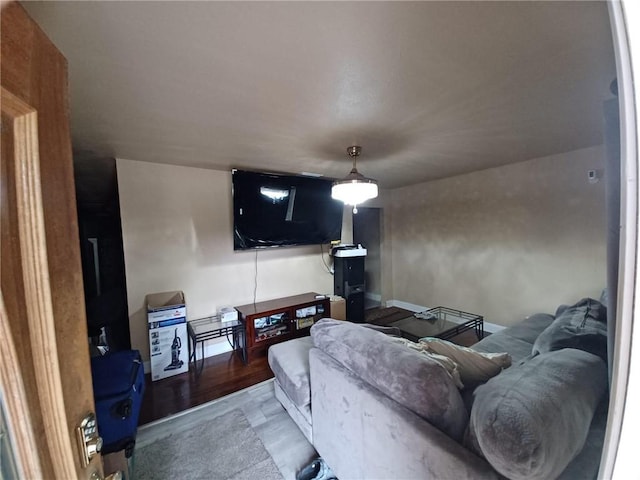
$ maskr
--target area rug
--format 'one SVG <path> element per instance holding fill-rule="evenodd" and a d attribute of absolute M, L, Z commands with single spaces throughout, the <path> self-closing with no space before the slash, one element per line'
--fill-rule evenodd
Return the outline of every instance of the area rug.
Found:
<path fill-rule="evenodd" d="M 254 479 L 279 480 L 283 478 L 273 460 L 241 410 L 237 409 L 212 419 L 190 430 L 173 434 L 136 450 L 133 461 L 134 466 L 133 479 L 138 480 L 187 479 L 228 480 Z"/>

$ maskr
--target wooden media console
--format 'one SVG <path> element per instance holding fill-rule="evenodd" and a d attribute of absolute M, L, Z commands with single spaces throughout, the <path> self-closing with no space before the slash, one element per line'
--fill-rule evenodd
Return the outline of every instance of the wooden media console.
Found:
<path fill-rule="evenodd" d="M 249 363 L 253 358 L 266 355 L 269 346 L 294 338 L 309 335 L 310 328 L 317 320 L 329 316 L 330 308 L 330 298 L 311 292 L 308 293 L 235 307 L 245 325 L 247 348 L 247 355 Z"/>

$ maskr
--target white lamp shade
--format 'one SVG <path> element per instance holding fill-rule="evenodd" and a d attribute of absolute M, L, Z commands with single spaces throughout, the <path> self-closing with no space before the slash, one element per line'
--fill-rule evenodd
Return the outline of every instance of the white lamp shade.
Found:
<path fill-rule="evenodd" d="M 347 205 L 351 205 L 354 206 L 362 203 L 367 200 L 378 197 L 378 185 L 374 180 L 363 178 L 361 179 L 347 179 L 335 182 L 332 187 L 332 198 L 342 201 Z"/>

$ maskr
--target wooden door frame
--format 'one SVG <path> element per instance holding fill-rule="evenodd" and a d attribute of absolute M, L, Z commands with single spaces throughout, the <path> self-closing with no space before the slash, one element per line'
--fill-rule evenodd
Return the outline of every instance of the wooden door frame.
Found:
<path fill-rule="evenodd" d="M 20 372 L 20 365 L 11 333 L 5 308 L 3 297 L 0 291 L 0 338 L 4 339 L 3 347 L 0 351 L 0 380 L 2 384 L 3 399 L 7 413 L 6 418 L 10 439 L 16 459 L 15 463 L 18 469 L 19 478 L 44 478 L 39 457 L 30 454 L 38 450 L 34 436 L 31 414 L 28 407 L 26 390 L 21 375 L 16 375 L 16 372 Z"/>
<path fill-rule="evenodd" d="M 14 153 L 19 239 L 29 334 L 29 341 L 37 384 L 37 392 L 26 392 L 22 380 L 22 366 L 19 364 L 3 300 L 0 326 L 3 339 L 10 340 L 0 351 L 2 381 L 5 392 L 10 430 L 19 466 L 26 478 L 47 478 L 49 472 L 41 472 L 40 455 L 49 455 L 55 478 L 76 478 L 76 470 L 71 438 L 68 428 L 59 362 L 49 274 L 41 188 L 37 111 L 1 86 L 2 113 L 13 123 Z M 43 420 L 48 452 L 41 452 L 35 447 L 34 432 L 30 413 L 27 408 L 26 395 L 36 393 Z"/>
<path fill-rule="evenodd" d="M 1 74 L 3 122 L 8 126 L 3 132 L 1 205 L 2 209 L 2 289 L 6 317 L 20 365 L 10 374 L 22 377 L 36 450 L 17 453 L 16 460 L 28 455 L 38 457 L 44 478 L 89 478 L 102 472 L 101 456 L 97 455 L 84 467 L 84 447 L 76 439 L 76 428 L 89 412 L 95 410 L 92 384 L 81 266 L 80 262 L 68 103 L 68 66 L 65 58 L 18 2 L 1 6 Z M 23 418 L 9 418 L 9 429 L 21 422 Z"/>

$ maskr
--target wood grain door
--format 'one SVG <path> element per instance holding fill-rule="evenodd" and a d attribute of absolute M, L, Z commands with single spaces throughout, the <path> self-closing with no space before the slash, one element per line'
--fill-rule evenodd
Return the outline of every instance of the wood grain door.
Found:
<path fill-rule="evenodd" d="M 3 405 L 7 414 L 10 437 L 22 478 L 89 479 L 93 473 L 103 474 L 100 456 L 94 457 L 88 466 L 83 466 L 75 429 L 86 413 L 94 410 L 83 291 L 69 126 L 66 60 L 19 4 L 13 3 L 3 7 L 0 13 L 2 137 L 0 171 L 0 335 L 0 373 L 2 377 Z"/>

